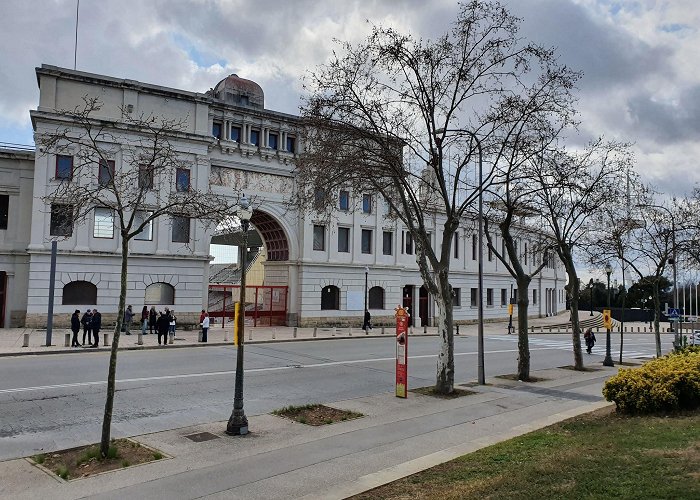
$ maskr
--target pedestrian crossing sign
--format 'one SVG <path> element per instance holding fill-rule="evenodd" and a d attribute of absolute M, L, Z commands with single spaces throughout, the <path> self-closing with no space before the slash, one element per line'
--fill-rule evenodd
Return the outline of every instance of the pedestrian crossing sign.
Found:
<path fill-rule="evenodd" d="M 612 324 L 611 311 L 608 309 L 604 309 L 603 312 L 603 318 L 604 328 L 608 329 L 612 329 Z"/>

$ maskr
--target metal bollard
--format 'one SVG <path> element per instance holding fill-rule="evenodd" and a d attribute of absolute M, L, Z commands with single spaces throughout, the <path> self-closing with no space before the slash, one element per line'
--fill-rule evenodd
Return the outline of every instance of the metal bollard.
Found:
<path fill-rule="evenodd" d="M 143 336 L 142 332 L 139 332 L 138 335 L 137 341 L 137 345 L 143 345 Z"/>
<path fill-rule="evenodd" d="M 535 331 L 535 327 L 533 326 L 531 326 L 531 333 L 535 334 L 534 333 Z"/>
<path fill-rule="evenodd" d="M 104 345 L 105 347 L 109 345 L 109 335 L 108 333 L 104 333 L 103 335 Z"/>
<path fill-rule="evenodd" d="M 64 344 L 65 347 L 69 347 L 71 343 L 71 335 L 70 333 L 66 333 L 65 335 Z"/>
<path fill-rule="evenodd" d="M 457 324 L 456 327 L 456 335 L 457 335 L 461 334 L 459 332 L 459 326 L 461 325 Z"/>
<path fill-rule="evenodd" d="M 23 342 L 23 346 L 21 347 L 29 347 L 29 333 L 25 333 L 24 336 Z"/>
<path fill-rule="evenodd" d="M 317 335 L 317 327 L 314 327 L 313 330 L 313 337 L 315 338 Z"/>
<path fill-rule="evenodd" d="M 293 338 L 297 338 L 297 327 L 294 327 L 293 330 Z"/>

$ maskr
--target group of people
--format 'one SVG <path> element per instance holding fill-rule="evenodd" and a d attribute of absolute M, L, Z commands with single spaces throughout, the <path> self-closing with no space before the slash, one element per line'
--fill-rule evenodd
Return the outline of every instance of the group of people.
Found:
<path fill-rule="evenodd" d="M 76 309 L 71 318 L 72 341 L 71 346 L 74 347 L 87 346 L 95 348 L 99 346 L 99 332 L 101 328 L 101 314 L 97 309 L 87 310 L 80 318 L 80 310 Z M 82 325 L 83 330 L 82 345 L 78 341 L 78 335 Z"/>
<path fill-rule="evenodd" d="M 144 304 L 141 315 L 141 328 L 142 334 L 154 333 L 154 328 L 158 338 L 158 344 L 167 345 L 169 333 L 174 337 L 176 329 L 176 320 L 175 311 L 167 307 L 162 311 L 157 311 L 154 305 L 150 309 Z M 131 311 L 131 306 L 129 306 L 125 315 L 125 322 L 127 313 Z"/>

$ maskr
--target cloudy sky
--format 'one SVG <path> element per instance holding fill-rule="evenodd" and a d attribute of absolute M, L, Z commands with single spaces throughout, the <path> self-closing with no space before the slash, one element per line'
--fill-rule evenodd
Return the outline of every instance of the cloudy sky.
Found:
<path fill-rule="evenodd" d="M 259 83 L 266 92 L 266 107 L 296 114 L 302 89 L 300 79 L 305 71 L 326 60 L 335 47 L 333 39 L 359 40 L 370 30 L 370 23 L 390 25 L 418 36 L 431 37 L 446 30 L 458 7 L 455 0 L 222 0 L 218 1 L 192 0 L 81 0 L 76 69 L 200 92 L 206 91 L 226 75 L 234 72 Z M 637 170 L 662 191 L 682 194 L 700 180 L 697 160 L 700 156 L 700 35 L 700 7 L 697 0 L 506 0 L 512 11 L 523 19 L 522 34 L 539 43 L 557 48 L 561 61 L 584 73 L 579 90 L 582 137 L 604 136 L 636 143 Z M 0 142 L 32 144 L 32 134 L 28 111 L 37 106 L 38 94 L 34 68 L 43 63 L 73 68 L 76 0 L 0 0 L 0 19 L 4 19 L 0 41 Z"/>

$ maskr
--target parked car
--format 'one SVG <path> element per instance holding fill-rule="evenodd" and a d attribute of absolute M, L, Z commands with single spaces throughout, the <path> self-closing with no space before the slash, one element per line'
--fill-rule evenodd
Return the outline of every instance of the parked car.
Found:
<path fill-rule="evenodd" d="M 688 344 L 693 345 L 700 345 L 700 330 L 694 330 L 689 336 L 688 340 Z"/>

